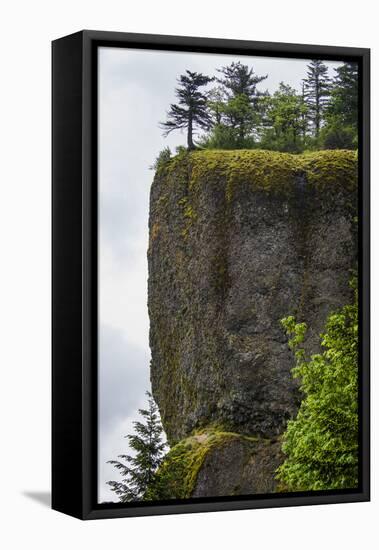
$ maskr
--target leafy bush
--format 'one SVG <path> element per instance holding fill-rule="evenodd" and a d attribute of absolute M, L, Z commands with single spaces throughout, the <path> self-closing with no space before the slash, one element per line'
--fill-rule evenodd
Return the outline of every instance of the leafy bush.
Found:
<path fill-rule="evenodd" d="M 268 129 L 263 136 L 259 145 L 263 149 L 271 150 L 276 151 L 294 153 L 298 153 L 303 152 L 304 148 L 304 139 L 294 141 L 292 133 L 288 131 L 284 132 L 279 135 L 272 129 Z"/>
<path fill-rule="evenodd" d="M 305 323 L 297 324 L 293 316 L 281 320 L 289 338 L 289 347 L 295 352 L 296 366 L 293 370 L 294 376 L 301 379 L 301 387 L 304 397 L 296 419 L 289 421 L 284 437 L 283 450 L 287 458 L 277 471 L 277 477 L 281 482 L 282 490 L 313 490 L 355 488 L 358 483 L 358 391 L 357 387 L 358 363 L 358 301 L 356 284 L 354 282 L 354 303 L 346 306 L 327 318 L 325 333 L 321 335 L 322 353 L 307 357 L 302 345 L 307 328 Z"/>
<path fill-rule="evenodd" d="M 255 142 L 253 136 L 241 137 L 240 134 L 239 129 L 230 127 L 222 123 L 215 125 L 210 135 L 199 142 L 202 147 L 210 149 L 224 149 L 228 150 L 241 149 L 250 149 L 255 147 Z"/>

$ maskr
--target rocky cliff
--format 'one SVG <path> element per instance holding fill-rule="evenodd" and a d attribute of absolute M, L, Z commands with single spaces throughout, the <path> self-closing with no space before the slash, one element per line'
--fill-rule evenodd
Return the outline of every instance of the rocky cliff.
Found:
<path fill-rule="evenodd" d="M 274 471 L 281 462 L 280 437 L 288 420 L 296 414 L 300 400 L 297 384 L 290 373 L 294 361 L 279 321 L 284 317 L 294 314 L 298 321 L 306 321 L 309 327 L 306 345 L 311 350 L 317 351 L 317 339 L 328 313 L 349 301 L 349 279 L 357 257 L 356 219 L 357 205 L 357 155 L 350 151 L 328 151 L 299 155 L 262 151 L 198 151 L 176 156 L 157 171 L 151 190 L 148 300 L 150 320 L 151 372 L 152 388 L 172 450 L 183 458 L 180 479 L 188 482 L 171 492 L 184 496 L 202 496 L 267 492 L 275 490 Z"/>

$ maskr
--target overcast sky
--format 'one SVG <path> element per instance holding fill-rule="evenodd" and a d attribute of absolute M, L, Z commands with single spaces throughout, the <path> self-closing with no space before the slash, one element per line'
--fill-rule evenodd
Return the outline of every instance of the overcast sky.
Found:
<path fill-rule="evenodd" d="M 253 67 L 258 75 L 269 75 L 257 88 L 274 92 L 282 81 L 299 90 L 309 61 L 286 59 L 134 50 L 118 48 L 101 48 L 99 54 L 99 450 L 99 501 L 119 500 L 104 482 L 120 478 L 114 468 L 105 462 L 129 451 L 125 435 L 132 432 L 132 423 L 138 416 L 135 411 L 146 404 L 145 391 L 150 390 L 149 371 L 150 352 L 149 347 L 149 322 L 147 308 L 147 259 L 149 190 L 154 173 L 149 169 L 160 150 L 169 145 L 174 152 L 176 145 L 185 145 L 186 135 L 176 131 L 167 138 L 163 138 L 157 122 L 165 120 L 165 114 L 170 104 L 175 101 L 174 91 L 177 77 L 187 69 L 212 76 L 216 74 L 215 69 L 238 60 Z M 331 77 L 336 63 L 327 63 Z"/>

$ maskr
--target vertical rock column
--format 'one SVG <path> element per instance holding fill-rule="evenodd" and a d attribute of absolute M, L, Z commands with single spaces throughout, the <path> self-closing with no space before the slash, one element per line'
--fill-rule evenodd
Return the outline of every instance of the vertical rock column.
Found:
<path fill-rule="evenodd" d="M 275 460 L 266 462 L 260 487 L 267 487 L 280 460 L 277 438 L 284 430 L 288 419 L 295 416 L 300 402 L 297 384 L 291 374 L 293 359 L 280 323 L 281 318 L 292 315 L 309 325 L 307 347 L 317 352 L 318 337 L 328 313 L 346 303 L 350 299 L 349 279 L 357 257 L 356 221 L 357 193 L 357 161 L 354 153 L 347 151 L 328 151 L 302 156 L 260 151 L 202 151 L 176 157 L 157 172 L 151 189 L 149 261 L 149 299 L 152 390 L 161 412 L 162 421 L 171 445 L 192 435 L 196 430 L 217 429 L 229 433 L 272 441 L 271 450 L 266 446 L 265 457 L 271 453 Z M 198 476 L 202 495 L 215 494 L 217 481 L 204 480 L 207 461 Z M 234 484 L 234 492 L 259 492 L 252 480 Z M 250 440 L 244 439 L 238 452 L 251 453 Z M 259 479 L 256 467 L 252 465 L 245 477 Z M 238 451 L 229 443 L 229 456 Z M 219 462 L 225 454 L 218 444 Z"/>

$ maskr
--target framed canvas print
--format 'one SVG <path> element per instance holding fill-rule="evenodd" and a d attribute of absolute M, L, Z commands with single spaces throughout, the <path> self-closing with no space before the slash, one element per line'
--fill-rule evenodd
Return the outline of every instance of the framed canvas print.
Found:
<path fill-rule="evenodd" d="M 369 54 L 367 49 L 85 31 L 53 41 L 53 473 L 53 508 L 82 519 L 364 501 L 369 499 Z"/>

